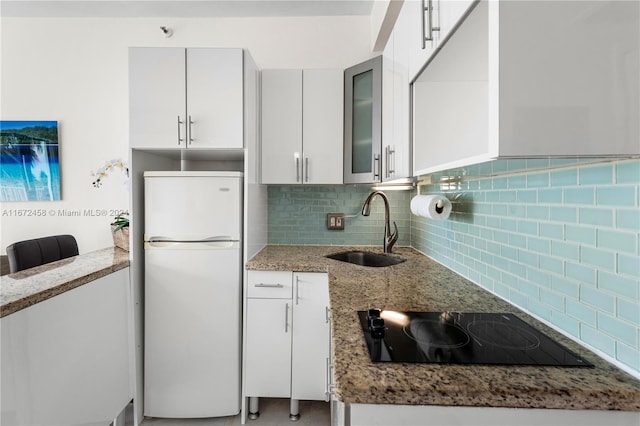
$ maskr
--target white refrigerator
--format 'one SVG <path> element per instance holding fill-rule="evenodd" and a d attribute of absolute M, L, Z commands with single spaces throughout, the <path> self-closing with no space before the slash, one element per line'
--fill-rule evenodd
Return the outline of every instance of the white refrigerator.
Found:
<path fill-rule="evenodd" d="M 144 416 L 176 418 L 197 418 L 235 415 L 240 412 L 241 384 L 241 299 L 242 172 L 144 172 L 145 215 L 144 250 L 145 269 L 144 300 Z"/>

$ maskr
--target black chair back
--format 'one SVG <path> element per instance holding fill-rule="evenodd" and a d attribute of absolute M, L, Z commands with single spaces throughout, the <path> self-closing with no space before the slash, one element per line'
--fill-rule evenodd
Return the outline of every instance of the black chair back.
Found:
<path fill-rule="evenodd" d="M 56 235 L 17 242 L 7 247 L 6 251 L 9 259 L 10 273 L 12 273 L 77 255 L 79 254 L 76 239 L 71 235 Z"/>

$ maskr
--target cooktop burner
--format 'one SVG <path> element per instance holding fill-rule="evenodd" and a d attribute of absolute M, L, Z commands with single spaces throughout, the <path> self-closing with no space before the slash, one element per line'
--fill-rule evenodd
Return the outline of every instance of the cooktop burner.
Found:
<path fill-rule="evenodd" d="M 380 311 L 374 308 L 367 311 L 358 311 L 359 317 L 372 361 L 381 362 L 478 364 L 594 367 L 591 363 L 577 355 L 528 324 L 513 314 L 503 313 L 413 312 Z"/>

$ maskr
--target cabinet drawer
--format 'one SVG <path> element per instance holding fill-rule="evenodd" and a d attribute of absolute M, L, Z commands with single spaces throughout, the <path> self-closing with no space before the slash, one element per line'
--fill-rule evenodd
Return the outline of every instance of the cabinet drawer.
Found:
<path fill-rule="evenodd" d="M 247 297 L 252 298 L 275 298 L 292 299 L 292 272 L 272 271 L 248 271 L 248 282 Z"/>

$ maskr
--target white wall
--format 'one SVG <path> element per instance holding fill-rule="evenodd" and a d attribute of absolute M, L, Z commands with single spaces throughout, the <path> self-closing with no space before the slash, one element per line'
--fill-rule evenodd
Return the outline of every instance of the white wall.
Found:
<path fill-rule="evenodd" d="M 113 245 L 109 228 L 111 217 L 84 216 L 84 211 L 116 210 L 127 209 L 129 197 L 124 176 L 118 174 L 107 177 L 102 188 L 93 188 L 91 173 L 110 159 L 128 157 L 128 90 L 127 47 L 136 46 L 241 47 L 249 50 L 259 68 L 344 68 L 371 57 L 370 19 L 366 16 L 349 17 L 197 19 L 193 18 L 123 19 L 69 18 L 3 18 L 0 22 L 0 118 L 4 120 L 57 120 L 59 124 L 62 200 L 54 202 L 2 203 L 0 250 L 4 253 L 7 245 L 20 240 L 61 233 L 75 234 L 81 253 Z M 11 216 L 23 209 L 45 209 L 47 217 Z M 173 28 L 174 35 L 166 39 L 160 29 L 161 24 Z M 80 217 L 70 217 L 60 214 L 61 210 L 80 213 Z"/>

